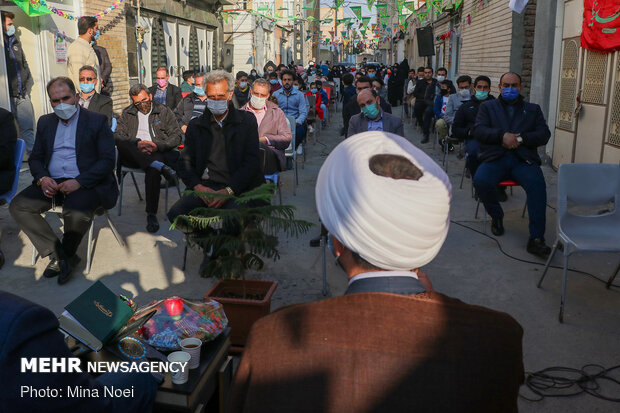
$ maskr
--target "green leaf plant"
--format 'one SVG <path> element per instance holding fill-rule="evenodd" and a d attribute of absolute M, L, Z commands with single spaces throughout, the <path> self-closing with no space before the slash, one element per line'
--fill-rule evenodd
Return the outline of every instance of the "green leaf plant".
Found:
<path fill-rule="evenodd" d="M 215 277 L 219 279 L 244 279 L 248 270 L 261 271 L 264 267 L 264 259 L 280 260 L 280 254 L 277 248 L 279 235 L 298 236 L 308 231 L 314 225 L 309 222 L 295 219 L 294 215 L 296 208 L 290 205 L 272 205 L 271 202 L 276 188 L 276 184 L 266 183 L 237 196 L 233 195 L 187 191 L 183 194 L 193 194 L 206 200 L 223 199 L 227 201 L 232 198 L 239 206 L 235 209 L 216 209 L 205 206 L 194 209 L 187 215 L 178 216 L 171 225 L 171 229 L 177 227 L 192 231 L 187 238 L 189 245 L 197 245 L 206 252 L 211 252 L 212 258 L 200 275 L 204 277 Z"/>

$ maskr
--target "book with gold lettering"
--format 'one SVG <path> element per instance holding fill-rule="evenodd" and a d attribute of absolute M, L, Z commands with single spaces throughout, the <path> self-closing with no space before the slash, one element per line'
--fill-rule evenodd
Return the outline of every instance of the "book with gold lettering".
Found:
<path fill-rule="evenodd" d="M 92 349 L 98 351 L 111 340 L 126 323 L 134 313 L 133 309 L 99 280 L 66 306 L 59 319 L 60 328 Z"/>

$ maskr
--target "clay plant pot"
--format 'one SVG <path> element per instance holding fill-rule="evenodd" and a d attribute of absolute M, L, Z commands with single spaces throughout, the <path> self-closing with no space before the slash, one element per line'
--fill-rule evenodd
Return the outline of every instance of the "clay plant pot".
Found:
<path fill-rule="evenodd" d="M 206 294 L 204 298 L 214 299 L 222 304 L 231 328 L 231 353 L 240 353 L 245 345 L 250 330 L 255 321 L 264 316 L 270 313 L 271 299 L 279 283 L 275 281 L 251 280 L 218 280 Z M 244 286 L 245 282 L 246 297 L 263 296 L 260 300 L 252 298 L 243 298 Z"/>

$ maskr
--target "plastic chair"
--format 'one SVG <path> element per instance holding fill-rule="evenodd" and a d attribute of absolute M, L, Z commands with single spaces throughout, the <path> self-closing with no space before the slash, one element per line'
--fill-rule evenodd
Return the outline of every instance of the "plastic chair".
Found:
<path fill-rule="evenodd" d="M 511 189 L 511 196 L 512 194 L 512 188 L 516 186 L 520 186 L 521 185 L 512 180 L 504 180 L 504 181 L 499 182 L 498 187 L 510 187 Z M 481 203 L 480 199 L 478 197 L 477 204 L 475 215 L 475 220 L 476 218 L 477 220 L 478 216 L 479 207 Z M 485 209 L 484 211 L 484 233 L 486 233 L 487 219 L 487 214 Z M 523 208 L 522 215 L 523 219 L 527 208 L 527 198 Z"/>
<path fill-rule="evenodd" d="M 131 168 L 124 166 L 120 165 L 118 176 L 119 180 L 119 187 L 118 212 L 118 216 L 121 216 L 122 208 L 123 193 L 124 181 L 126 175 L 130 174 L 135 188 L 140 201 L 144 201 L 139 188 L 134 174 L 146 174 L 142 169 L 135 168 Z M 168 212 L 168 200 L 169 184 L 168 180 L 165 180 L 165 211 Z M 180 182 L 176 186 L 179 197 L 181 197 L 181 193 L 179 188 Z"/>
<path fill-rule="evenodd" d="M 18 138 L 16 142 L 14 153 L 14 164 L 16 171 L 13 183 L 10 191 L 0 195 L 0 205 L 8 204 L 15 196 L 17 192 L 19 180 L 20 171 L 25 151 L 25 141 Z"/>
<path fill-rule="evenodd" d="M 567 277 L 568 259 L 570 255 L 578 251 L 607 252 L 620 252 L 620 165 L 604 164 L 562 164 L 559 169 L 558 176 L 557 237 L 551 253 L 546 263 L 544 271 L 537 285 L 540 288 L 551 261 L 559 246 L 562 245 L 564 258 L 563 269 L 563 279 L 559 318 L 562 324 L 565 304 Z M 568 210 L 569 201 L 576 206 L 585 206 L 594 207 L 613 202 L 615 210 L 594 215 L 581 215 Z M 608 288 L 620 269 L 620 265 L 608 282 Z"/>
<path fill-rule="evenodd" d="M 285 151 L 285 156 L 288 158 L 292 158 L 294 176 L 293 183 L 293 194 L 296 195 L 296 187 L 298 184 L 298 177 L 297 162 L 298 150 L 295 149 L 296 145 L 296 121 L 294 117 L 289 115 L 287 118 L 288 123 L 291 130 L 292 136 L 291 144 L 289 146 Z M 305 149 L 302 142 L 299 146 L 299 148 L 302 148 L 302 153 L 305 153 Z"/>

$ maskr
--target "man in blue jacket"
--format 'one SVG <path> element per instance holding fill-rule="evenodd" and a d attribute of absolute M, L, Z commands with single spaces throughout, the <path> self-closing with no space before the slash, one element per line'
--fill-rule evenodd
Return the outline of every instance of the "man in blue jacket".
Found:
<path fill-rule="evenodd" d="M 286 69 L 281 76 L 283 87 L 272 94 L 277 100 L 279 106 L 287 116 L 293 116 L 296 120 L 296 124 L 295 141 L 297 146 L 305 140 L 306 132 L 306 120 L 308 113 L 308 106 L 304 94 L 293 87 L 293 81 L 295 77 L 294 73 Z"/>
<path fill-rule="evenodd" d="M 521 88 L 521 78 L 518 74 L 510 72 L 501 76 L 499 87 L 502 95 L 497 99 L 484 102 L 480 106 L 474 128 L 474 136 L 481 143 L 479 159 L 482 163 L 479 167 L 474 178 L 474 185 L 482 202 L 492 219 L 492 232 L 497 236 L 504 234 L 503 219 L 503 211 L 498 201 L 497 186 L 501 180 L 511 179 L 519 183 L 527 193 L 527 201 L 530 237 L 527 246 L 527 252 L 542 257 L 547 257 L 551 250 L 546 244 L 544 239 L 546 220 L 546 183 L 540 166 L 541 161 L 536 148 L 547 144 L 550 137 L 550 132 L 539 105 L 526 102 L 520 94 Z"/>

